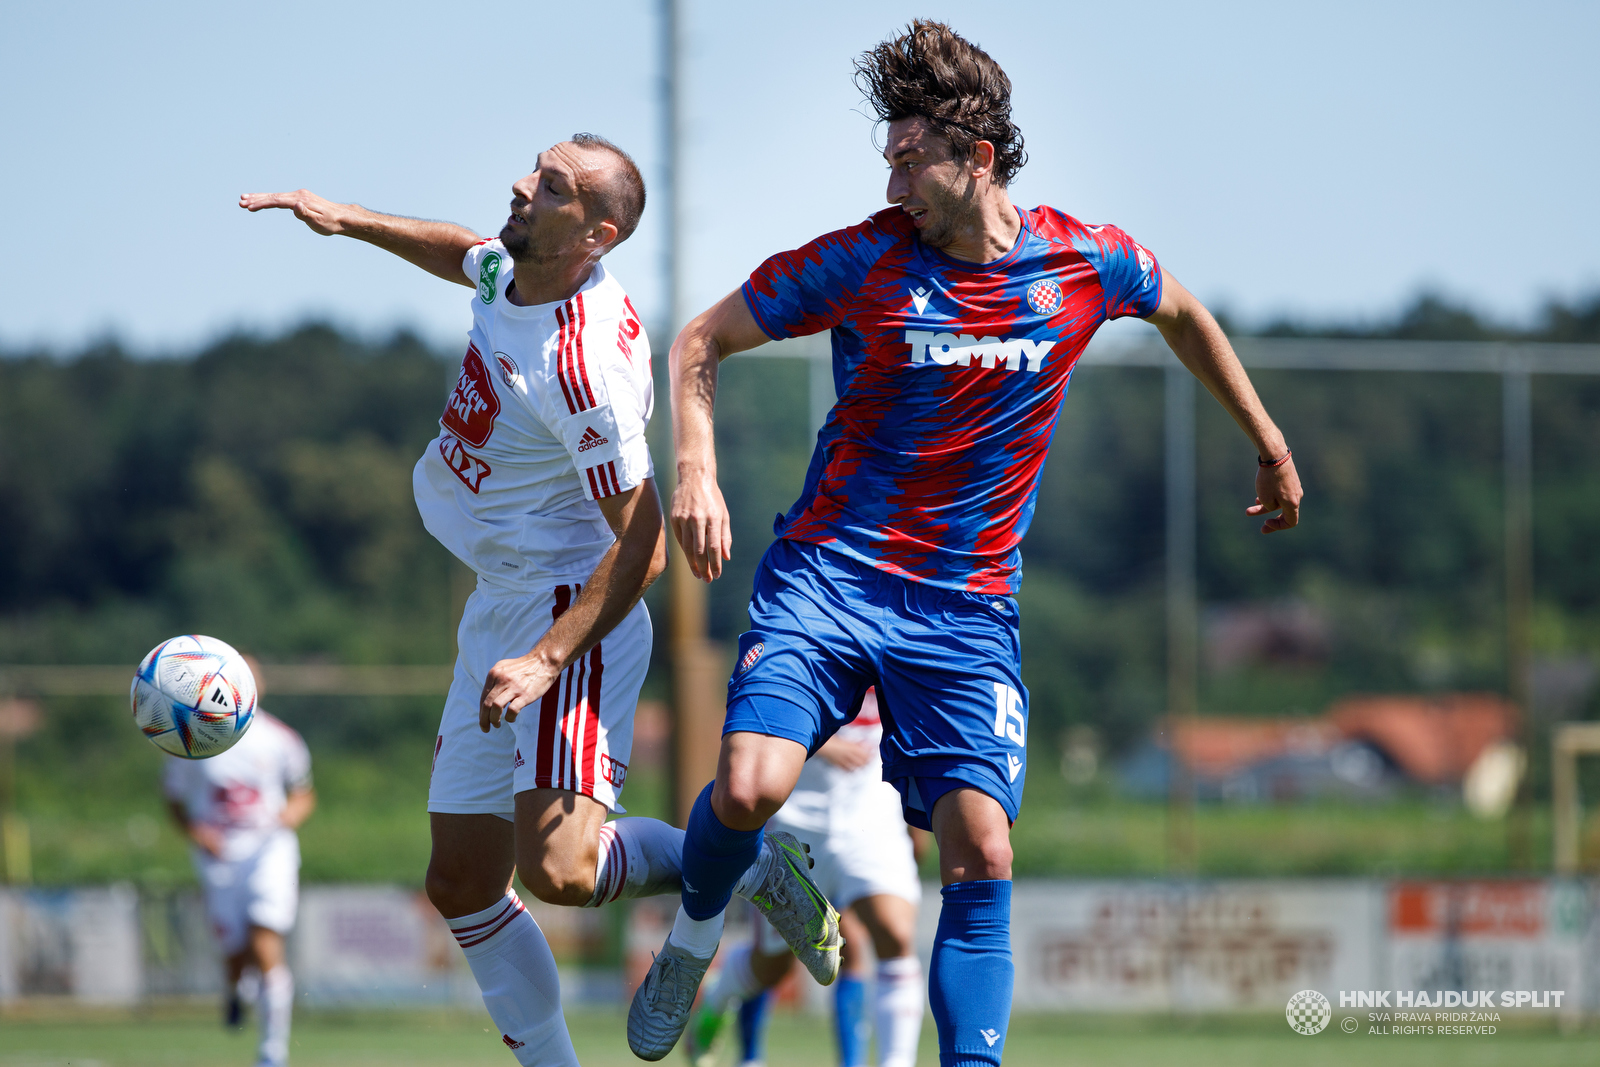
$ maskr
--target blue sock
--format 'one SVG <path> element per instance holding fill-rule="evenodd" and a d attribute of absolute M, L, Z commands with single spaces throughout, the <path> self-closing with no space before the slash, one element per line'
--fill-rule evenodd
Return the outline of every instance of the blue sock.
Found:
<path fill-rule="evenodd" d="M 701 922 L 725 910 L 739 877 L 758 859 L 763 830 L 741 831 L 728 828 L 716 817 L 711 805 L 712 784 L 708 783 L 692 807 L 682 848 L 682 906 L 688 917 Z"/>
<path fill-rule="evenodd" d="M 772 994 L 771 989 L 766 989 L 741 1003 L 738 1017 L 742 1056 L 740 1063 L 764 1063 L 764 1050 L 766 1031 L 766 1017 Z"/>
<path fill-rule="evenodd" d="M 835 983 L 835 1028 L 838 1045 L 840 1067 L 865 1067 L 867 1060 L 868 1028 L 865 1011 L 865 982 L 853 975 L 840 972 Z"/>
<path fill-rule="evenodd" d="M 1011 882 L 1007 880 L 981 880 L 951 884 L 942 889 L 943 905 L 938 923 L 929 976 L 929 1004 L 937 1026 L 941 1067 L 1000 1064 L 1011 1009 L 1014 969 L 1010 939 Z"/>

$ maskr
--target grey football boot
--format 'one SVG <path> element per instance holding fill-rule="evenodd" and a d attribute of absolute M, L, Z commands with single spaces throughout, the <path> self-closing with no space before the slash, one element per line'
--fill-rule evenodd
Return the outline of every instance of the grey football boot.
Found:
<path fill-rule="evenodd" d="M 809 871 L 814 862 L 809 855 L 810 848 L 785 831 L 767 831 L 766 840 L 773 853 L 767 873 L 759 887 L 748 898 L 787 943 L 794 954 L 821 985 L 830 985 L 838 975 L 842 940 L 839 929 L 839 915 L 811 878 Z"/>
<path fill-rule="evenodd" d="M 678 947 L 668 939 L 633 997 L 628 1017 L 627 1032 L 629 1046 L 636 1056 L 646 1061 L 657 1061 L 666 1056 L 676 1044 L 689 1020 L 697 992 L 712 959 L 698 959 Z"/>

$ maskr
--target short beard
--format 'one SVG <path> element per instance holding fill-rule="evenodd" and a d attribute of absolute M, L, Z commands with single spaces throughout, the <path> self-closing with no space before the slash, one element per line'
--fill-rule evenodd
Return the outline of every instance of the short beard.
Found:
<path fill-rule="evenodd" d="M 948 247 L 966 230 L 973 227 L 980 216 L 980 210 L 976 202 L 975 190 L 964 195 L 938 185 L 934 185 L 928 190 L 929 220 L 918 233 L 919 239 L 928 246 L 940 249 Z"/>
<path fill-rule="evenodd" d="M 523 262 L 538 265 L 546 264 L 561 257 L 561 252 L 547 247 L 530 236 L 526 231 L 518 233 L 508 223 L 497 236 L 515 262 Z"/>

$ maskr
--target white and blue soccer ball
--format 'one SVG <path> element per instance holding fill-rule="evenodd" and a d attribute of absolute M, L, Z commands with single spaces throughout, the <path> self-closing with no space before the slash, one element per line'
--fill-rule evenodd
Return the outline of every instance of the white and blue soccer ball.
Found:
<path fill-rule="evenodd" d="M 143 658 L 131 686 L 130 697 L 135 723 L 154 745 L 173 756 L 190 759 L 204 759 L 227 750 L 242 737 L 254 719 L 257 699 L 256 681 L 246 661 L 236 650 L 222 640 L 200 635 L 184 635 L 164 641 Z"/>

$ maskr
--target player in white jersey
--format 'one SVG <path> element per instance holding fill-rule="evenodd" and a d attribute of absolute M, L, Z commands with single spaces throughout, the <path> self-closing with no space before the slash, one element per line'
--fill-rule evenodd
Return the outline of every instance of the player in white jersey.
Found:
<path fill-rule="evenodd" d="M 879 747 L 883 733 L 875 690 L 868 689 L 855 720 L 839 729 L 804 765 L 794 791 L 768 824 L 769 829 L 785 830 L 810 846 L 816 884 L 841 912 L 845 941 L 840 977 L 835 987 L 835 1025 L 840 1067 L 862 1067 L 866 1056 L 865 988 L 868 960 L 862 942 L 870 936 L 878 960 L 873 1009 L 880 1067 L 914 1067 L 925 1002 L 920 962 L 915 952 L 916 913 L 922 895 L 913 846 L 896 788 L 883 780 Z M 717 1039 L 738 1007 L 744 1048 L 738 1062 L 747 1067 L 760 1064 L 767 991 L 778 985 L 790 971 L 795 958 L 759 917 L 752 941 L 726 952 L 717 978 L 700 1005 L 686 1032 L 686 1050 L 695 1067 L 711 1067 Z"/>
<path fill-rule="evenodd" d="M 290 208 L 317 233 L 365 239 L 448 281 L 475 288 L 469 344 L 435 438 L 413 471 L 414 494 L 427 530 L 478 574 L 458 632 L 459 653 L 433 756 L 428 805 L 433 847 L 425 888 L 466 954 L 503 1042 L 526 1067 L 568 1067 L 577 1063 L 560 1009 L 556 964 L 543 935 L 510 887 L 513 869 L 539 900 L 591 907 L 625 897 L 680 891 L 683 832 L 656 820 L 632 818 L 609 821 L 627 776 L 635 705 L 649 659 L 652 628 L 641 595 L 666 566 L 664 526 L 644 432 L 654 405 L 649 345 L 636 311 L 600 259 L 634 231 L 644 207 L 644 183 L 628 154 L 602 138 L 580 134 L 539 154 L 536 170 L 512 184 L 511 215 L 494 241 L 452 224 L 384 215 L 307 192 L 245 195 L 241 208 Z M 762 911 L 798 942 L 805 936 L 787 901 L 806 901 L 809 879 L 791 863 L 777 861 L 776 839 L 735 891 L 767 901 Z"/>
<path fill-rule="evenodd" d="M 239 1025 L 242 999 L 257 1001 L 260 1033 L 257 1067 L 282 1067 L 287 1061 L 293 998 L 293 980 L 285 959 L 284 940 L 294 924 L 298 900 L 299 845 L 295 830 L 315 809 L 309 751 L 299 734 L 259 708 L 248 731 L 232 748 L 200 761 L 170 757 L 164 771 L 164 791 L 173 817 L 194 845 L 193 857 L 203 890 L 207 915 L 225 955 L 227 974 L 227 1023 Z M 262 672 L 252 663 L 258 681 Z"/>

